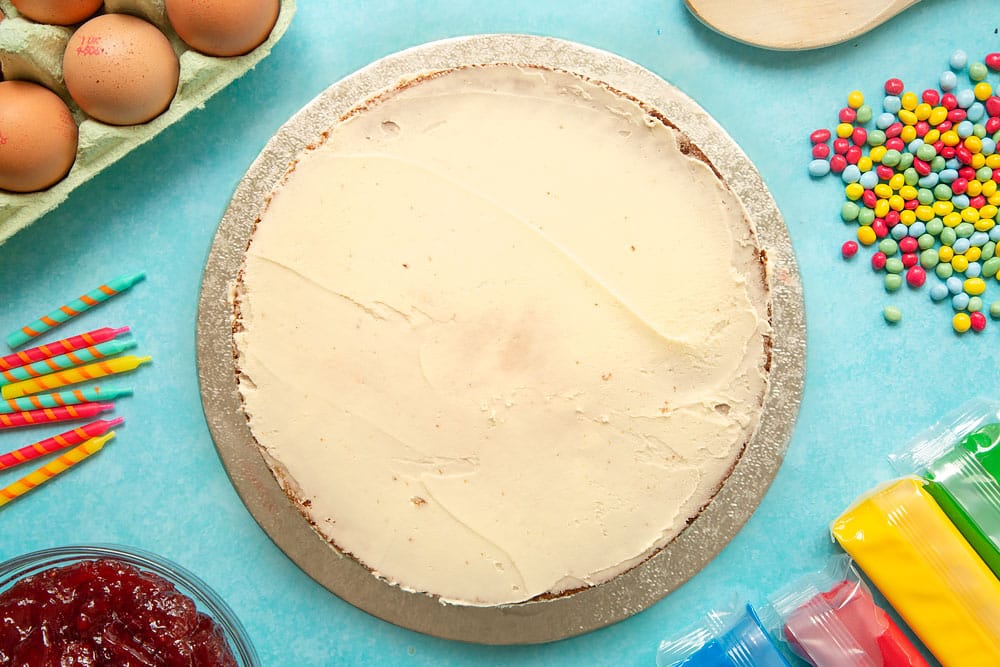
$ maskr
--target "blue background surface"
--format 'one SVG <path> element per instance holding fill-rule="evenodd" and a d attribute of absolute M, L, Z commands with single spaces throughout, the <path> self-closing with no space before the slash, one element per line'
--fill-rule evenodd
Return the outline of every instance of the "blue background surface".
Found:
<path fill-rule="evenodd" d="M 951 0 L 926 1 L 861 39 L 810 53 L 773 53 L 739 45 L 707 30 L 678 1 L 578 2 L 408 0 L 355 3 L 302 0 L 292 26 L 268 59 L 198 110 L 73 193 L 62 206 L 0 246 L 0 334 L 118 274 L 145 269 L 149 280 L 66 328 L 66 334 L 108 325 L 132 324 L 142 354 L 153 354 L 155 364 L 118 383 L 135 386 L 135 397 L 119 401 L 117 413 L 129 419 L 116 441 L 94 460 L 0 511 L 0 560 L 39 548 L 72 543 L 112 542 L 143 547 L 175 560 L 203 577 L 230 603 L 246 626 L 265 665 L 394 664 L 653 664 L 657 643 L 713 608 L 743 599 L 757 601 L 798 575 L 820 568 L 833 549 L 826 526 L 860 493 L 893 475 L 885 455 L 975 392 L 1000 394 L 996 349 L 1000 324 L 993 321 L 982 335 L 955 336 L 950 329 L 950 306 L 930 304 L 926 289 L 888 295 L 866 263 L 868 251 L 848 263 L 839 258 L 839 245 L 854 232 L 838 220 L 842 191 L 833 178 L 812 182 L 806 174 L 811 129 L 833 126 L 849 91 L 859 87 L 878 112 L 883 80 L 898 75 L 916 92 L 934 84 L 955 47 L 975 58 L 1000 49 L 1000 13 L 992 3 Z M 798 423 L 782 468 L 756 514 L 722 554 L 688 584 L 648 610 L 624 622 L 584 636 L 543 646 L 491 648 L 438 640 L 394 627 L 346 604 L 304 575 L 261 531 L 235 494 L 212 445 L 200 404 L 195 359 L 195 318 L 201 275 L 215 229 L 241 176 L 271 135 L 289 116 L 338 79 L 384 55 L 438 38 L 490 32 L 520 32 L 564 38 L 611 51 L 641 64 L 685 91 L 717 119 L 756 164 L 785 217 L 801 269 L 806 296 L 808 347 L 806 388 Z M 57 429 L 0 433 L 0 451 L 9 451 Z M 880 316 L 886 303 L 898 304 L 905 316 L 900 326 L 888 327 Z M 0 473 L 0 485 L 12 482 L 21 471 Z M 986 296 L 1000 295 L 994 283 Z"/>

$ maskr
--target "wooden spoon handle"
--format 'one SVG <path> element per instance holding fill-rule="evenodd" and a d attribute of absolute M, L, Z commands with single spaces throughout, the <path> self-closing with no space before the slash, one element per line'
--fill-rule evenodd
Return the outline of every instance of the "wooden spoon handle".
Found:
<path fill-rule="evenodd" d="M 801 50 L 819 48 L 843 42 L 871 30 L 918 2 L 920 0 L 685 0 L 690 11 L 705 24 L 717 31 L 740 42 L 776 50 Z"/>

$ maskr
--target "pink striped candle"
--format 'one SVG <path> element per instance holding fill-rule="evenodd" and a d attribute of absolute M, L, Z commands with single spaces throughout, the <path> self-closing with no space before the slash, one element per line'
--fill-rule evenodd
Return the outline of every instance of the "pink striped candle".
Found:
<path fill-rule="evenodd" d="M 99 414 L 113 409 L 113 404 L 85 403 L 79 405 L 28 411 L 6 414 L 0 414 L 0 430 L 61 422 L 82 419 L 89 419 L 95 417 Z"/>
<path fill-rule="evenodd" d="M 37 458 L 81 443 L 91 438 L 99 436 L 124 422 L 124 418 L 118 418 L 111 420 L 98 420 L 77 428 L 37 442 L 7 453 L 0 454 L 0 470 L 8 469 Z"/>

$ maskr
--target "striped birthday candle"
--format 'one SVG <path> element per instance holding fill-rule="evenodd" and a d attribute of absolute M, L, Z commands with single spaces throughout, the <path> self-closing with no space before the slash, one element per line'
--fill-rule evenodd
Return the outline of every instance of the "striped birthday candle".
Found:
<path fill-rule="evenodd" d="M 0 489 L 0 507 L 19 497 L 77 464 L 101 450 L 105 444 L 115 436 L 115 432 L 111 431 L 105 435 L 90 439 L 77 446 L 5 488 Z"/>
<path fill-rule="evenodd" d="M 145 272 L 122 275 L 77 298 L 72 301 L 7 335 L 6 342 L 11 349 L 15 349 L 36 337 L 62 324 L 76 316 L 127 290 L 145 278 Z"/>
<path fill-rule="evenodd" d="M 122 417 L 111 420 L 98 420 L 66 432 L 39 441 L 7 453 L 0 454 L 0 470 L 7 469 L 46 455 L 81 443 L 91 438 L 102 435 L 125 421 Z"/>
<path fill-rule="evenodd" d="M 37 394 L 6 400 L 0 399 L 0 414 L 4 414 L 48 408 L 54 408 L 90 402 L 102 402 L 111 401 L 123 396 L 130 396 L 134 391 L 130 388 L 104 388 L 96 386 L 91 387 L 47 394 Z"/>
<path fill-rule="evenodd" d="M 50 408 L 5 414 L 0 414 L 0 430 L 48 424 L 83 419 L 89 419 L 95 417 L 101 413 L 113 409 L 113 404 L 85 403 L 79 405 L 56 408 Z"/>
<path fill-rule="evenodd" d="M 35 393 L 48 391 L 62 387 L 87 381 L 114 374 L 128 372 L 147 362 L 152 361 L 151 357 L 138 357 L 130 355 L 109 359 L 59 372 L 5 385 L 0 388 L 0 398 L 8 400 Z"/>
<path fill-rule="evenodd" d="M 59 355 L 65 354 L 76 350 L 106 342 L 128 332 L 130 328 L 128 326 L 115 329 L 107 327 L 69 337 L 65 339 L 16 352 L 0 358 L 0 370 L 8 370 Z"/>
<path fill-rule="evenodd" d="M 82 365 L 120 354 L 137 346 L 136 340 L 113 340 L 74 351 L 8 370 L 0 372 L 0 385 L 21 381 Z"/>

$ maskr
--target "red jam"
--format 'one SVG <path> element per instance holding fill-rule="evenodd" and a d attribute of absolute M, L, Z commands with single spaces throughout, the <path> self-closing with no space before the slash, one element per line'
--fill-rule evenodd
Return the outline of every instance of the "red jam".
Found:
<path fill-rule="evenodd" d="M 171 667 L 236 667 L 237 663 L 220 628 L 204 613 L 197 611 L 194 601 L 181 593 L 167 580 L 114 559 L 84 561 L 48 570 L 25 578 L 0 595 L 0 664 L 15 667 L 109 666 L 122 667 L 158 666 Z"/>

